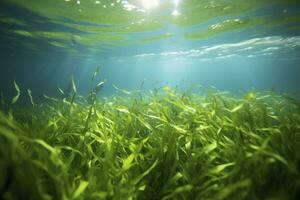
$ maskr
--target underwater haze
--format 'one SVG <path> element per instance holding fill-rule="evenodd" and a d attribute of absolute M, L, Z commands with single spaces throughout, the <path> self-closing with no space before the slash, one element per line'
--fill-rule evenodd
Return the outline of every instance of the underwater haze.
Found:
<path fill-rule="evenodd" d="M 66 88 L 72 73 L 82 93 L 86 93 L 88 89 L 88 81 L 98 64 L 101 68 L 101 77 L 107 79 L 107 84 L 104 90 L 108 95 L 114 92 L 112 84 L 131 90 L 139 88 L 141 82 L 145 81 L 145 89 L 149 89 L 166 84 L 174 86 L 187 87 L 192 84 L 200 84 L 206 87 L 213 86 L 221 90 L 276 90 L 290 92 L 299 91 L 300 81 L 299 77 L 300 71 L 299 63 L 300 57 L 300 6 L 298 0 L 261 0 L 250 1 L 238 0 L 230 1 L 220 0 L 216 1 L 196 0 L 134 0 L 130 1 L 58 0 L 45 1 L 33 0 L 22 1 L 16 0 L 3 0 L 0 4 L 0 22 L 1 91 L 13 96 L 13 80 L 19 82 L 22 87 L 30 88 L 37 94 L 49 93 L 55 94 L 58 87 Z"/>
<path fill-rule="evenodd" d="M 0 199 L 7 200 L 112 200 L 149 200 L 167 199 L 184 200 L 236 200 L 254 200 L 267 199 L 282 200 L 299 199 L 300 193 L 300 0 L 0 0 Z"/>

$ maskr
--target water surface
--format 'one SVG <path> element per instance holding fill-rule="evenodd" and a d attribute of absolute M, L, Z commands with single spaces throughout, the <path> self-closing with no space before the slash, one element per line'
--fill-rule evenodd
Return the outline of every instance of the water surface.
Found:
<path fill-rule="evenodd" d="M 173 86 L 178 85 L 184 87 L 194 84 L 200 84 L 206 86 L 214 86 L 222 90 L 262 90 L 275 89 L 288 92 L 299 90 L 300 82 L 299 76 L 300 72 L 300 5 L 298 0 L 266 0 L 254 1 L 234 0 L 230 1 L 224 0 L 209 1 L 205 0 L 105 0 L 53 0 L 49 1 L 31 0 L 24 1 L 14 0 L 3 0 L 0 4 L 0 24 L 1 90 L 10 93 L 13 87 L 12 81 L 17 80 L 23 88 L 32 88 L 35 93 L 39 94 L 46 93 L 55 94 L 58 87 L 66 87 L 73 73 L 81 92 L 87 92 L 88 82 L 97 65 L 101 65 L 101 79 L 108 79 L 104 92 L 114 93 L 112 83 L 129 90 L 138 88 L 144 79 L 146 89 L 168 84 Z"/>

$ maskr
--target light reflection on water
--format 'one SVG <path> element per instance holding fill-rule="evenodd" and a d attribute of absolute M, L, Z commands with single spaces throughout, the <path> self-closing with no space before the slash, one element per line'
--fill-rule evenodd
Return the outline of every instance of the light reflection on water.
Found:
<path fill-rule="evenodd" d="M 3 65 L 10 66 L 6 76 L 15 79 L 22 79 L 29 84 L 32 76 L 53 88 L 57 83 L 64 84 L 63 77 L 69 77 L 74 72 L 84 91 L 86 78 L 91 74 L 97 64 L 103 66 L 103 76 L 114 83 L 131 88 L 137 87 L 144 78 L 151 87 L 157 83 L 161 84 L 168 83 L 182 85 L 183 81 L 186 83 L 201 82 L 205 85 L 214 85 L 223 89 L 240 88 L 269 88 L 274 86 L 285 89 L 297 88 L 300 82 L 296 75 L 300 73 L 297 64 L 300 56 L 300 6 L 299 1 L 291 0 L 270 0 L 254 1 L 234 0 L 230 1 L 212 0 L 197 1 L 193 0 L 122 0 L 95 0 L 91 1 L 75 0 L 46 1 L 34 0 L 28 1 L 10 0 L 2 0 L 0 4 L 0 55 Z M 20 65 L 24 65 L 29 68 L 16 75 Z M 290 70 L 282 70 L 288 66 Z"/>

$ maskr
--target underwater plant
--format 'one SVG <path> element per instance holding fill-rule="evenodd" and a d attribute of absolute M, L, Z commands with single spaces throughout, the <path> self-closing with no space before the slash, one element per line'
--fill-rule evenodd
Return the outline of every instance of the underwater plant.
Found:
<path fill-rule="evenodd" d="M 79 95 L 72 79 L 69 94 L 61 98 L 46 97 L 46 101 L 41 104 L 34 103 L 31 90 L 27 92 L 32 105 L 29 109 L 16 107 L 0 112 L 0 199 L 136 199 L 298 199 L 300 192 L 300 103 L 298 98 L 270 92 L 250 92 L 246 95 L 240 96 L 225 92 L 211 91 L 205 94 L 175 91 L 168 87 L 150 92 L 134 91 L 130 92 L 116 87 L 122 94 L 109 97 L 96 98 L 105 83 L 101 82 L 94 87 L 94 80 L 100 71 L 98 69 L 92 78 L 90 95 L 86 98 Z M 10 103 L 16 105 L 22 92 L 15 81 L 16 95 Z"/>

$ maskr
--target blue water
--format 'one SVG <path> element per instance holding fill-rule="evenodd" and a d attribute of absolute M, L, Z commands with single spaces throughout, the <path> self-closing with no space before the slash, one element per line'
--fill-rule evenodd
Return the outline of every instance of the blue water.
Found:
<path fill-rule="evenodd" d="M 127 26 L 123 24 L 104 24 L 69 18 L 65 16 L 56 16 L 52 18 L 37 10 L 31 9 L 14 1 L 6 0 L 0 3 L 0 16 L 8 17 L 11 21 L 0 20 L 0 57 L 1 61 L 0 90 L 7 98 L 14 94 L 13 82 L 15 79 L 22 89 L 30 88 L 36 96 L 44 94 L 57 96 L 59 87 L 65 89 L 68 85 L 72 75 L 81 94 L 86 94 L 90 86 L 90 79 L 97 66 L 100 66 L 100 74 L 96 81 L 107 80 L 102 95 L 108 95 L 116 93 L 113 85 L 129 90 L 139 89 L 142 82 L 146 91 L 166 85 L 175 86 L 186 88 L 194 86 L 215 87 L 220 90 L 240 91 L 273 90 L 284 92 L 299 92 L 300 88 L 300 4 L 295 1 L 289 1 L 290 3 L 271 3 L 240 14 L 229 14 L 211 17 L 201 22 L 190 25 L 178 25 L 169 20 L 163 23 L 162 27 L 155 29 L 120 33 L 112 32 L 92 32 L 83 28 L 79 29 L 70 28 L 67 24 L 97 27 L 117 27 L 121 30 Z M 254 18 L 264 18 L 262 22 L 244 27 L 223 31 L 219 33 L 199 38 L 188 38 L 188 36 L 203 30 L 209 30 L 212 34 L 214 30 L 232 23 L 239 24 L 239 20 L 248 20 Z M 80 43 L 92 34 L 105 35 L 106 41 L 89 45 Z M 39 35 L 35 36 L 29 35 L 38 32 L 53 33 L 60 32 L 67 36 L 59 35 L 59 39 L 54 36 Z M 118 35 L 126 39 L 121 41 L 116 40 L 111 41 L 110 36 Z M 57 46 L 55 42 L 61 42 L 65 47 Z M 23 20 L 21 24 L 10 19 Z M 166 38 L 158 39 L 165 34 Z M 145 38 L 151 39 L 145 42 Z M 49 5 L 45 3 L 45 8 Z M 113 11 L 109 14 L 114 15 Z M 275 25 L 271 25 L 274 21 Z"/>

